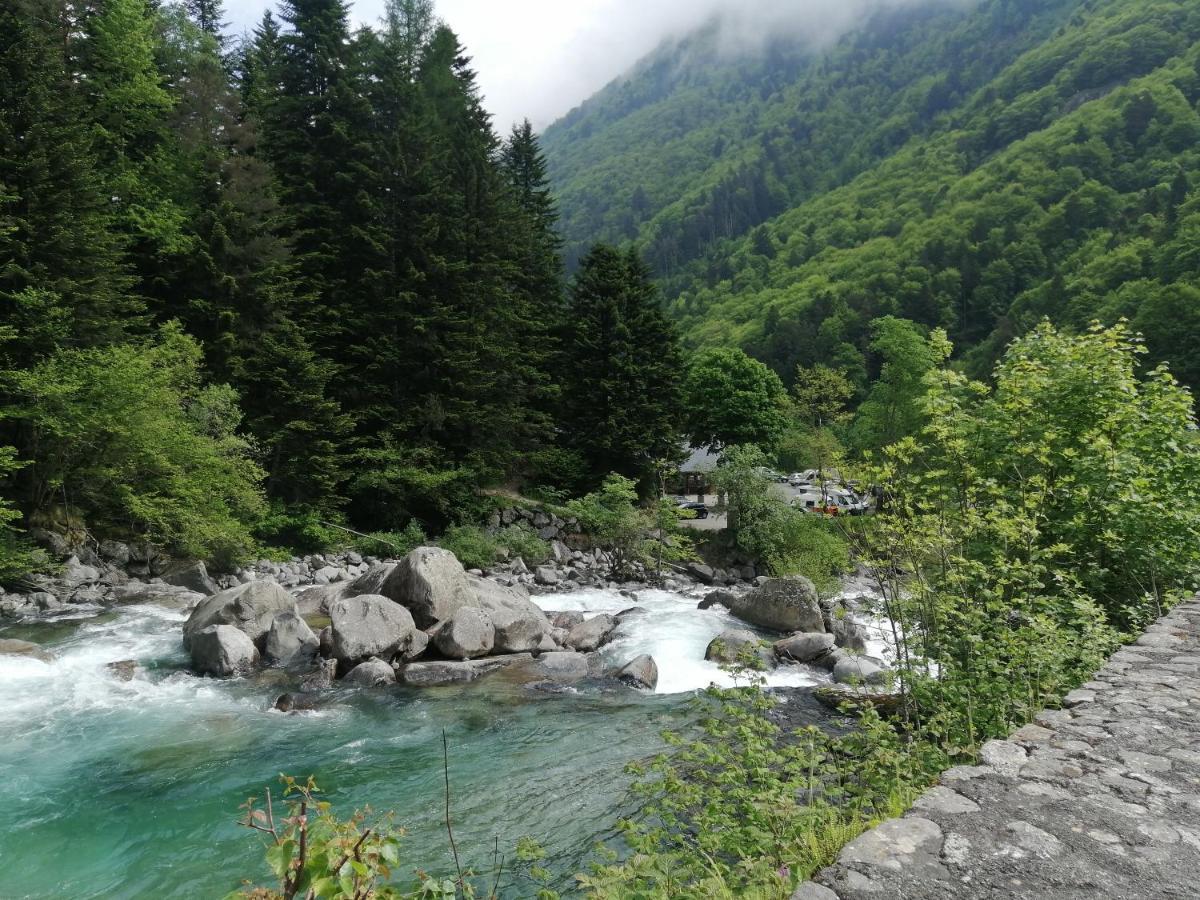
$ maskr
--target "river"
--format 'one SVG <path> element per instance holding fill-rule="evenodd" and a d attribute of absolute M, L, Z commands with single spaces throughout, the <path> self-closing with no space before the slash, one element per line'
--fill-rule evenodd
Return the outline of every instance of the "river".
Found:
<path fill-rule="evenodd" d="M 721 609 L 696 610 L 697 595 L 643 590 L 636 601 L 647 614 L 628 618 L 603 652 L 615 663 L 648 652 L 656 659 L 661 677 L 654 695 L 611 684 L 586 685 L 556 695 L 505 682 L 503 672 L 470 685 L 421 689 L 336 690 L 327 708 L 291 716 L 268 709 L 281 689 L 270 672 L 248 679 L 221 681 L 190 675 L 179 639 L 185 613 L 149 605 L 118 608 L 91 619 L 0 627 L 0 636 L 39 641 L 56 655 L 53 663 L 0 655 L 0 898 L 207 898 L 224 896 L 246 878 L 265 880 L 261 842 L 235 823 L 240 802 L 277 782 L 278 774 L 314 775 L 343 815 L 362 805 L 394 810 L 408 832 L 405 859 L 430 871 L 453 871 L 442 819 L 442 728 L 447 733 L 456 838 L 467 862 L 486 869 L 497 837 L 502 851 L 526 833 L 543 843 L 563 888 L 584 868 L 597 841 L 612 838 L 612 825 L 627 809 L 625 763 L 660 751 L 662 729 L 687 727 L 694 691 L 729 677 L 702 657 L 709 640 L 727 627 L 745 627 Z M 614 591 L 593 590 L 534 598 L 546 609 L 614 612 L 628 608 L 633 601 Z M 818 670 L 795 665 L 771 674 L 771 684 L 799 686 L 826 680 Z M 137 659 L 143 668 L 132 681 L 121 681 L 105 666 L 121 659 Z"/>

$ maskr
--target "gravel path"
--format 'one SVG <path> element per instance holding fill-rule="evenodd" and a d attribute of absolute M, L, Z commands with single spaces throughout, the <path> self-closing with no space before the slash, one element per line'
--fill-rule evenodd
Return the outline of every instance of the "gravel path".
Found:
<path fill-rule="evenodd" d="M 1134 644 L 1119 650 L 1091 680 L 1065 698 L 1064 709 L 1047 711 L 1004 741 L 990 741 L 982 750 L 982 765 L 950 769 L 902 818 L 889 820 L 844 847 L 836 863 L 796 890 L 792 900 L 969 900 L 973 898 L 1200 898 L 1200 596 L 1172 610 Z"/>

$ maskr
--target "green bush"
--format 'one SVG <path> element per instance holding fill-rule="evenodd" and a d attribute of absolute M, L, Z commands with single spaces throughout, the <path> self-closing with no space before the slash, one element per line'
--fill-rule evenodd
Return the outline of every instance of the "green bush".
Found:
<path fill-rule="evenodd" d="M 353 548 L 362 555 L 383 558 L 396 558 L 404 556 L 412 550 L 427 543 L 428 539 L 424 530 L 416 520 L 412 520 L 401 532 L 373 532 L 366 536 L 356 536 L 352 543 Z"/>
<path fill-rule="evenodd" d="M 234 394 L 227 386 L 202 386 L 200 346 L 173 324 L 167 324 L 152 341 L 93 349 L 62 350 L 30 369 L 9 373 L 8 390 L 12 401 L 1 413 L 6 419 L 19 421 L 27 436 L 28 467 L 21 478 L 22 501 L 33 513 L 68 498 L 94 530 L 132 535 L 222 565 L 251 552 L 256 547 L 250 530 L 266 511 L 260 487 L 263 475 L 247 442 L 236 434 L 240 419 Z"/>
<path fill-rule="evenodd" d="M 336 530 L 321 523 L 322 514 L 310 509 L 290 509 L 274 504 L 269 514 L 256 525 L 254 534 L 269 551 L 277 550 L 291 554 L 302 555 L 327 551 L 338 544 L 340 537 Z"/>
<path fill-rule="evenodd" d="M 451 526 L 438 540 L 438 545 L 454 553 L 466 569 L 487 569 L 498 559 L 500 546 L 496 539 L 485 530 L 476 525 Z"/>
<path fill-rule="evenodd" d="M 546 562 L 550 556 L 550 545 L 542 539 L 530 528 L 514 524 L 506 527 L 497 534 L 495 539 L 498 546 L 507 551 L 511 557 L 520 557 L 526 564 L 537 565 Z"/>

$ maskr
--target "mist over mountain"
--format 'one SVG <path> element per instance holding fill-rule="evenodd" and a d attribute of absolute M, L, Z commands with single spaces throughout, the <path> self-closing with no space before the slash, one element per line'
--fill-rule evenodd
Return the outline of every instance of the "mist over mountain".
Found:
<path fill-rule="evenodd" d="M 1200 381 L 1177 345 L 1195 317 L 1196 270 L 1179 263 L 1178 231 L 1195 205 L 1191 173 L 1197 170 L 1200 8 L 1181 0 L 986 0 L 977 4 L 908 3 L 861 7 L 844 16 L 830 3 L 827 35 L 851 27 L 837 39 L 807 40 L 753 11 L 712 21 L 642 59 L 627 77 L 613 83 L 547 130 L 544 141 L 560 206 L 569 262 L 594 240 L 635 243 L 645 254 L 676 318 L 693 344 L 739 344 L 790 378 L 797 364 L 836 364 L 864 383 L 875 374 L 870 322 L 887 314 L 946 329 L 975 372 L 986 372 L 1001 347 L 1044 315 L 1076 327 L 1128 316 L 1145 332 L 1154 358 L 1172 359 L 1184 380 Z"/>

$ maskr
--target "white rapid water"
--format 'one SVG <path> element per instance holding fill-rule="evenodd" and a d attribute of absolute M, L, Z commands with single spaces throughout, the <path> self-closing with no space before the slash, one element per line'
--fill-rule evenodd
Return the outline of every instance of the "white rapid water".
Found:
<path fill-rule="evenodd" d="M 712 684 L 727 687 L 735 685 L 734 679 L 717 664 L 704 659 L 705 651 L 711 640 L 727 629 L 754 629 L 718 606 L 704 611 L 696 608 L 700 596 L 648 589 L 637 591 L 636 601 L 613 590 L 592 590 L 534 596 L 533 601 L 546 611 L 579 611 L 589 617 L 604 613 L 615 613 L 634 607 L 642 607 L 647 613 L 628 617 L 618 626 L 612 641 L 601 650 L 607 661 L 614 665 L 626 662 L 644 653 L 654 657 L 659 673 L 656 694 L 674 694 L 703 689 Z M 773 687 L 799 687 L 827 683 L 831 678 L 823 671 L 806 665 L 787 665 L 766 673 L 766 684 Z"/>

